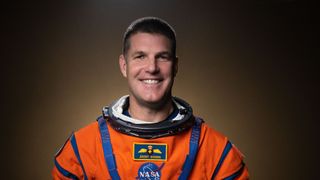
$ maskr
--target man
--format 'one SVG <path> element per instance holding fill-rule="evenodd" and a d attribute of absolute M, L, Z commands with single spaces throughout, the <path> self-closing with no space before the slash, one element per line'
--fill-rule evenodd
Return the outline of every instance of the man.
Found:
<path fill-rule="evenodd" d="M 129 95 L 124 96 L 117 100 L 108 107 L 103 108 L 103 115 L 99 117 L 97 121 L 81 129 L 73 134 L 57 154 L 55 158 L 55 166 L 52 172 L 54 179 L 161 179 L 248 179 L 248 172 L 241 154 L 224 136 L 212 129 L 199 118 L 193 115 L 191 107 L 183 100 L 172 96 L 172 88 L 178 68 L 178 59 L 176 55 L 176 41 L 174 31 L 170 25 L 161 19 L 152 17 L 146 17 L 134 21 L 125 32 L 123 46 L 123 53 L 119 58 L 120 69 L 123 76 L 127 79 L 129 88 Z"/>

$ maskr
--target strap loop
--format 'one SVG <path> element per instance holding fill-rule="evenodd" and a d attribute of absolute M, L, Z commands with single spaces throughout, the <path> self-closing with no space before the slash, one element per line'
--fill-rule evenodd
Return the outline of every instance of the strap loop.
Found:
<path fill-rule="evenodd" d="M 118 180 L 120 179 L 119 175 L 117 171 L 116 163 L 114 155 L 112 151 L 112 147 L 111 143 L 110 136 L 106 122 L 106 118 L 105 120 L 102 115 L 98 118 L 98 122 L 101 136 L 103 149 L 105 158 L 105 161 L 107 165 L 108 169 L 110 175 L 113 180 Z"/>
<path fill-rule="evenodd" d="M 196 156 L 198 151 L 198 147 L 200 135 L 202 120 L 199 118 L 197 118 L 196 117 L 194 127 L 193 125 L 192 129 L 189 146 L 189 153 L 186 157 L 186 159 L 184 163 L 181 175 L 179 176 L 179 180 L 186 180 L 188 177 L 193 167 Z"/>

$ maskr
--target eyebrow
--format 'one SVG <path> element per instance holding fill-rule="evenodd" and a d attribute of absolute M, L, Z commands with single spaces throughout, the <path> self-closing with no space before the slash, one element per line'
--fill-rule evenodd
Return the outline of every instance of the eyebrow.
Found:
<path fill-rule="evenodd" d="M 167 55 L 171 56 L 171 53 L 167 51 L 163 51 L 156 54 L 159 55 Z"/>
<path fill-rule="evenodd" d="M 172 58 L 172 53 L 167 51 L 164 51 L 157 53 L 156 56 L 157 57 L 164 55 L 169 56 L 167 57 Z"/>
<path fill-rule="evenodd" d="M 156 53 L 155 57 L 156 56 L 167 55 L 171 57 L 172 57 L 172 53 L 171 53 L 167 51 L 163 51 Z M 132 56 L 133 56 L 144 54 L 148 54 L 143 51 L 137 51 L 133 53 Z"/>
<path fill-rule="evenodd" d="M 145 52 L 141 51 L 137 51 L 133 53 L 132 56 L 140 55 L 143 54 L 147 54 Z"/>

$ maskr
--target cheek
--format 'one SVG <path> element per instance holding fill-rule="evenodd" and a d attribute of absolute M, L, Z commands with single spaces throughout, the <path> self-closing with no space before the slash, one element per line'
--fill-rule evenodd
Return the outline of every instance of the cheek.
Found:
<path fill-rule="evenodd" d="M 162 74 L 169 77 L 174 77 L 174 73 L 175 69 L 172 65 L 165 65 L 162 69 Z"/>
<path fill-rule="evenodd" d="M 128 78 L 133 78 L 138 76 L 141 70 L 141 69 L 140 67 L 135 65 L 130 65 L 132 66 L 128 66 L 127 69 L 127 74 Z"/>

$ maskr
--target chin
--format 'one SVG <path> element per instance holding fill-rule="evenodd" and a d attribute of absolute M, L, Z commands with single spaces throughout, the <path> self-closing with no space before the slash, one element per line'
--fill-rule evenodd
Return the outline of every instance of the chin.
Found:
<path fill-rule="evenodd" d="M 153 104 L 158 104 L 159 103 L 164 99 L 160 98 L 146 98 L 142 100 L 145 101 L 146 103 Z"/>
<path fill-rule="evenodd" d="M 146 103 L 150 104 L 159 105 L 164 105 L 168 100 L 168 98 L 169 100 L 171 96 L 167 95 L 161 95 L 163 96 L 149 97 L 144 99 Z"/>

